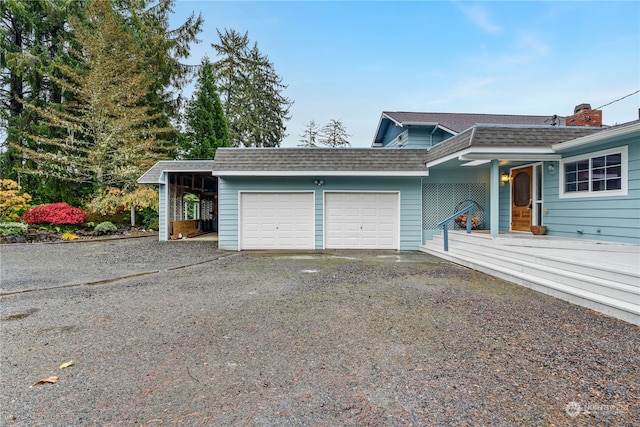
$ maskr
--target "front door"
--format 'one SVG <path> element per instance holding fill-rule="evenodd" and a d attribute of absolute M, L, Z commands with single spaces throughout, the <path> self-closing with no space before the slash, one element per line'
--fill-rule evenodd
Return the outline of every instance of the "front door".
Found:
<path fill-rule="evenodd" d="M 512 178 L 511 209 L 512 213 L 511 228 L 514 231 L 529 231 L 532 224 L 532 176 L 533 168 L 531 166 L 511 170 Z"/>

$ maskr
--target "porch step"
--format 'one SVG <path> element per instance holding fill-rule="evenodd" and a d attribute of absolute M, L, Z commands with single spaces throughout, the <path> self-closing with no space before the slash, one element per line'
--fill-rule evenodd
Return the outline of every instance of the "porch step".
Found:
<path fill-rule="evenodd" d="M 601 248 L 595 244 L 588 242 L 578 249 L 574 242 L 550 241 L 531 241 L 525 238 L 492 238 L 486 235 L 477 235 L 453 232 L 449 234 L 449 251 L 444 253 L 442 236 L 434 236 L 433 240 L 426 242 L 419 250 L 510 281 L 629 322 L 640 325 L 640 272 L 635 258 L 640 247 L 628 244 L 626 248 L 613 244 L 601 251 L 591 251 L 590 245 Z M 606 261 L 608 252 L 616 255 L 620 263 Z"/>

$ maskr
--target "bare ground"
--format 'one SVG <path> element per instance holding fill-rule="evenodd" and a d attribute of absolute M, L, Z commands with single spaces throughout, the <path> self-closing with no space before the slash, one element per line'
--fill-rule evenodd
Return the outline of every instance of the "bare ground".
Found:
<path fill-rule="evenodd" d="M 640 328 L 423 254 L 387 252 L 227 253 L 194 242 L 161 244 L 150 239 L 137 239 L 121 246 L 45 245 L 2 249 L 0 396 L 0 425 L 356 425 L 387 426 L 432 425 L 636 425 L 640 417 Z M 24 268 L 36 281 L 31 284 L 4 263 L 9 259 L 19 266 L 30 255 L 54 264 L 67 260 L 48 286 L 46 274 Z M 143 249 L 145 263 L 127 264 L 128 257 Z M 58 375 L 56 384 L 34 385 L 39 379 Z M 87 280 L 94 263 L 100 280 Z M 75 363 L 62 371 L 58 365 L 71 360 Z M 94 248 L 105 263 L 90 256 Z M 56 255 L 55 247 L 64 248 L 64 256 Z M 73 281 L 74 272 L 85 281 Z M 135 270 L 150 273 L 135 277 Z"/>

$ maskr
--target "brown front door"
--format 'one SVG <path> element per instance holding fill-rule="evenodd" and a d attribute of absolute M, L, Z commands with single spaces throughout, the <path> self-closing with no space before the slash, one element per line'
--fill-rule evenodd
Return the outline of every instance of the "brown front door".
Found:
<path fill-rule="evenodd" d="M 512 170 L 512 192 L 511 196 L 512 212 L 511 229 L 514 231 L 529 231 L 532 224 L 532 174 L 533 168 L 531 166 Z"/>

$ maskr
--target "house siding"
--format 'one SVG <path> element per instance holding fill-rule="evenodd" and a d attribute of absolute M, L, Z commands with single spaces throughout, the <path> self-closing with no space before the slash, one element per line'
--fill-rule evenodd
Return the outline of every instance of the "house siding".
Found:
<path fill-rule="evenodd" d="M 376 192 L 398 192 L 400 200 L 400 250 L 417 250 L 421 243 L 421 186 L 419 177 L 398 178 L 384 177 L 328 177 L 318 176 L 313 178 L 307 177 L 223 177 L 219 179 L 219 195 L 218 200 L 219 206 L 219 248 L 226 250 L 238 250 L 238 222 L 239 214 L 238 193 L 242 191 L 315 191 L 315 248 L 321 250 L 324 246 L 323 238 L 324 234 L 324 192 L 333 191 Z M 316 179 L 325 181 L 321 188 L 312 183 Z"/>
<path fill-rule="evenodd" d="M 623 196 L 613 196 L 574 198 L 568 199 L 559 197 L 560 185 L 560 168 L 558 162 L 550 163 L 545 164 L 545 168 L 550 164 L 554 165 L 555 173 L 545 173 L 544 190 L 545 197 L 544 206 L 546 212 L 544 216 L 544 223 L 548 228 L 548 235 L 575 238 L 640 244 L 640 142 L 637 135 L 633 137 L 610 143 L 604 143 L 585 148 L 568 151 L 562 157 L 570 157 L 626 145 L 628 149 L 628 194 Z"/>

